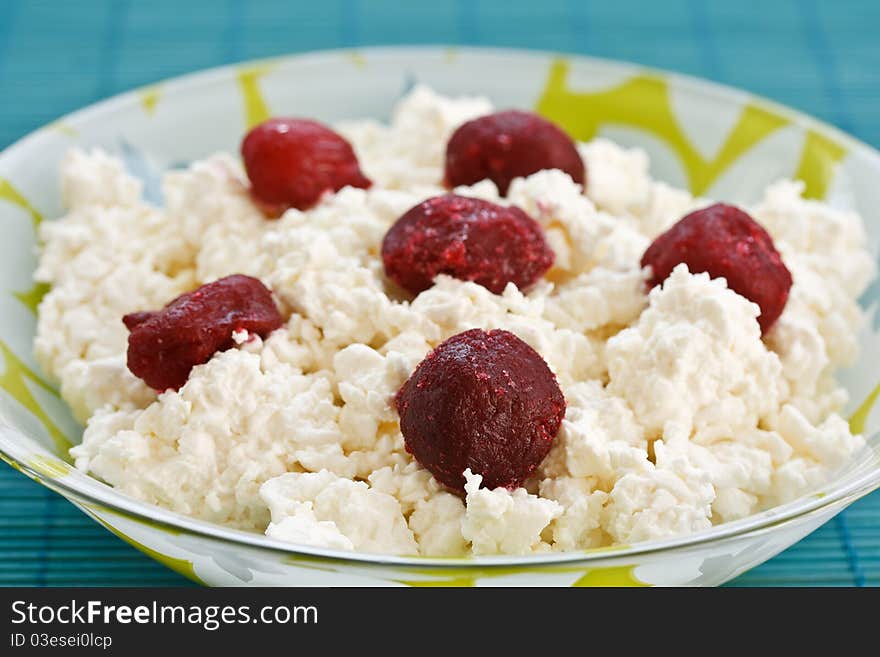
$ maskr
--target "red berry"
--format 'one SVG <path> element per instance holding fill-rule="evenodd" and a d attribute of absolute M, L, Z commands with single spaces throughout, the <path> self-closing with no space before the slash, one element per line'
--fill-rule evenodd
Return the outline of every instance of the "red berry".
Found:
<path fill-rule="evenodd" d="M 232 275 L 202 286 L 196 290 L 179 296 L 161 310 L 132 313 L 122 318 L 129 331 L 127 360 L 129 370 L 155 390 L 178 389 L 185 384 L 193 366 L 207 362 L 217 352 L 233 347 L 232 331 L 243 330 L 265 336 L 282 325 L 283 321 L 270 292 L 258 279 L 242 275 Z"/>
<path fill-rule="evenodd" d="M 123 317 L 123 322 L 130 332 L 137 326 L 143 323 L 157 314 L 157 311 L 140 311 L 128 314 Z"/>
<path fill-rule="evenodd" d="M 539 354 L 512 333 L 502 330 L 471 329 L 447 339 L 424 359 L 396 395 L 395 401 L 407 450 L 442 483 L 455 490 L 463 490 L 465 468 L 481 475 L 486 488 L 519 487 L 548 454 L 565 414 L 565 400 L 554 375 Z"/>
<path fill-rule="evenodd" d="M 337 191 L 346 186 L 368 188 L 372 183 L 362 173 L 352 147 L 344 138 L 320 123 L 305 119 L 272 118 L 253 128 L 242 141 L 241 150 L 245 168 L 252 185 L 252 194 L 264 205 L 306 209 L 316 204 L 324 193 Z"/>
<path fill-rule="evenodd" d="M 519 208 L 502 206 L 478 199 L 449 194 L 428 199 L 412 208 L 399 218 L 383 238 L 382 256 L 386 275 L 414 295 L 432 286 L 434 277 L 441 273 L 466 281 L 473 281 L 500 295 L 509 281 L 524 289 L 536 282 L 552 265 L 555 255 L 547 243 L 540 225 Z"/>
<path fill-rule="evenodd" d="M 447 145 L 445 171 L 445 181 L 448 186 L 470 185 L 488 178 L 494 182 L 502 195 L 506 195 L 511 181 L 517 177 L 524 177 L 545 169 L 558 169 L 570 175 L 575 182 L 584 186 L 586 175 L 585 167 L 571 138 L 556 125 L 535 114 L 512 110 L 480 117 L 462 125 L 454 132 Z"/>
<path fill-rule="evenodd" d="M 688 214 L 655 240 L 642 256 L 641 265 L 651 267 L 651 277 L 648 282 L 649 288 L 662 283 L 676 265 L 684 262 L 692 273 L 706 272 L 713 278 L 725 277 L 729 288 L 758 305 L 761 310 L 758 320 L 763 334 L 767 332 L 781 314 L 786 304 L 793 279 L 767 231 L 746 213 L 732 205 L 716 204 Z"/>

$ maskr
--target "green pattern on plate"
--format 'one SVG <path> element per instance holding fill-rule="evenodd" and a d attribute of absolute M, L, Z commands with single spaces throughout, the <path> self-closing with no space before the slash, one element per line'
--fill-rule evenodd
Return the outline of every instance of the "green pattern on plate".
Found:
<path fill-rule="evenodd" d="M 43 217 L 17 189 L 6 179 L 0 177 L 0 200 L 7 201 L 23 209 L 30 214 L 35 230 L 42 221 Z"/>
<path fill-rule="evenodd" d="M 475 587 L 477 577 L 473 575 L 451 575 L 437 579 L 417 580 L 400 579 L 395 581 L 411 587 Z"/>
<path fill-rule="evenodd" d="M 270 71 L 272 67 L 269 63 L 241 68 L 238 72 L 237 78 L 243 97 L 246 127 L 251 128 L 269 118 L 271 114 L 260 87 L 260 79 Z"/>
<path fill-rule="evenodd" d="M 869 395 L 852 415 L 849 422 L 851 432 L 854 434 L 861 434 L 865 432 L 867 421 L 874 406 L 880 396 L 880 383 Z"/>
<path fill-rule="evenodd" d="M 526 572 L 538 572 L 550 574 L 584 574 L 570 585 L 576 587 L 621 586 L 650 586 L 634 576 L 634 565 L 599 567 L 585 571 L 579 566 L 533 566 L 481 568 L 477 567 L 455 568 L 409 569 L 409 571 L 426 577 L 426 579 L 400 579 L 395 581 L 414 587 L 469 587 L 476 586 L 477 580 L 521 575 Z M 612 546 L 610 551 L 623 549 L 627 546 Z"/>
<path fill-rule="evenodd" d="M 798 167 L 794 177 L 805 182 L 804 197 L 824 200 L 837 166 L 846 154 L 846 148 L 828 137 L 809 129 L 806 135 L 804 147 Z"/>
<path fill-rule="evenodd" d="M 346 54 L 346 58 L 357 68 L 361 69 L 366 68 L 367 64 L 367 59 L 361 52 L 357 51 L 351 51 Z"/>
<path fill-rule="evenodd" d="M 571 586 L 575 587 L 647 587 L 648 585 L 637 578 L 634 573 L 635 566 L 620 566 L 618 567 L 613 567 L 594 569 L 588 571 Z"/>
<path fill-rule="evenodd" d="M 59 454 L 66 454 L 72 445 L 70 441 L 40 406 L 27 386 L 24 380 L 29 379 L 54 396 L 58 396 L 56 391 L 44 381 L 19 358 L 13 352 L 4 342 L 0 340 L 0 353 L 3 357 L 4 365 L 3 373 L 0 377 L 0 388 L 7 392 L 36 418 L 44 427 L 55 444 L 55 451 Z"/>
<path fill-rule="evenodd" d="M 40 282 L 36 282 L 30 289 L 22 292 L 14 292 L 13 296 L 23 304 L 36 316 L 39 304 L 51 288 L 48 284 Z"/>
<path fill-rule="evenodd" d="M 79 134 L 77 130 L 72 126 L 64 121 L 60 120 L 51 123 L 46 126 L 46 129 L 57 132 L 69 138 L 74 139 L 78 138 Z"/>
<path fill-rule="evenodd" d="M 146 113 L 150 116 L 154 114 L 159 101 L 161 97 L 161 87 L 158 85 L 153 85 L 142 88 L 138 92 L 140 99 L 141 105 Z"/>
<path fill-rule="evenodd" d="M 1 453 L 0 454 L 0 459 L 15 470 L 22 473 L 26 475 L 25 471 L 14 461 L 10 458 Z"/>
<path fill-rule="evenodd" d="M 695 147 L 679 124 L 672 107 L 669 92 L 669 82 L 663 77 L 648 73 L 633 76 L 620 85 L 608 90 L 596 92 L 576 92 L 568 87 L 569 63 L 562 58 L 552 64 L 544 90 L 537 104 L 537 111 L 563 126 L 576 139 L 586 141 L 595 137 L 601 125 L 617 124 L 641 129 L 665 141 L 679 158 L 685 170 L 690 190 L 697 195 L 704 193 L 721 174 L 742 155 L 770 134 L 788 124 L 789 120 L 758 105 L 750 103 L 744 106 L 738 120 L 714 160 L 706 159 Z"/>
<path fill-rule="evenodd" d="M 71 470 L 71 465 L 52 456 L 37 455 L 28 460 L 27 465 L 33 470 L 41 475 L 50 479 L 55 479 L 60 478 L 68 474 Z"/>
<path fill-rule="evenodd" d="M 208 585 L 196 575 L 192 562 L 182 559 L 169 556 L 152 549 L 123 533 L 99 517 L 93 512 L 89 510 L 89 515 L 109 531 L 148 556 L 199 585 L 205 586 Z"/>

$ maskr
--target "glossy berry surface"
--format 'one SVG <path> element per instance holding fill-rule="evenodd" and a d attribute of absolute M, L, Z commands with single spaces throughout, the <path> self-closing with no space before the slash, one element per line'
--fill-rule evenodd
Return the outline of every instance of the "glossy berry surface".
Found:
<path fill-rule="evenodd" d="M 453 490 L 462 491 L 464 486 L 463 471 L 468 468 L 483 477 L 483 486 L 490 489 L 498 487 L 514 488 L 520 486 L 534 471 L 549 452 L 565 413 L 566 403 L 555 377 L 541 356 L 526 343 L 508 331 L 472 329 L 447 339 L 424 359 L 396 395 L 395 401 L 407 450 L 442 483 Z"/>
<path fill-rule="evenodd" d="M 245 168 L 252 187 L 252 194 L 262 207 L 281 209 L 291 207 L 303 210 L 315 205 L 325 193 L 338 191 L 346 186 L 368 188 L 372 184 L 361 171 L 357 158 L 349 142 L 329 128 L 317 122 L 303 119 L 272 118 L 254 127 L 242 140 L 241 151 Z"/>
<path fill-rule="evenodd" d="M 430 287 L 438 274 L 446 274 L 465 281 L 473 281 L 500 295 L 509 281 L 522 290 L 531 286 L 552 266 L 555 256 L 545 239 L 541 226 L 518 207 L 500 205 L 479 199 L 449 194 L 429 199 L 410 209 L 393 225 L 383 239 L 382 257 L 386 275 L 406 290 L 416 294 Z"/>
<path fill-rule="evenodd" d="M 574 182 L 584 186 L 586 179 L 585 166 L 572 139 L 555 124 L 533 113 L 511 110 L 483 116 L 463 124 L 454 132 L 447 145 L 445 165 L 445 182 L 450 188 L 462 185 L 471 185 L 485 179 L 493 180 L 502 195 L 506 195 L 511 181 L 517 177 L 524 177 L 545 169 L 558 169 L 570 175 Z"/>
<path fill-rule="evenodd" d="M 655 240 L 642 256 L 641 265 L 651 267 L 650 287 L 661 284 L 676 265 L 684 262 L 692 273 L 706 272 L 713 278 L 725 277 L 729 288 L 758 305 L 761 311 L 758 321 L 763 334 L 769 330 L 784 310 L 792 283 L 792 278 L 767 231 L 745 212 L 731 205 L 716 204 L 688 214 Z"/>

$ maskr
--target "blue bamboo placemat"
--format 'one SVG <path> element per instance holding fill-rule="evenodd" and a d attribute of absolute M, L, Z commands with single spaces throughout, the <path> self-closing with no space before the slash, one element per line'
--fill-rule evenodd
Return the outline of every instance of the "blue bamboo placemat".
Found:
<path fill-rule="evenodd" d="M 327 0 L 323 2 L 181 0 L 86 0 L 64 3 L 51 0 L 0 0 L 0 148 L 55 118 L 117 92 L 179 74 L 246 59 L 319 49 L 372 45 L 430 43 L 538 48 L 627 60 L 705 77 L 743 88 L 793 106 L 836 125 L 875 146 L 880 146 L 880 44 L 875 35 L 880 21 L 880 2 L 869 0 L 822 2 L 818 0 L 774 0 L 760 5 L 702 0 L 615 0 L 465 0 L 404 3 L 397 0 Z M 0 585 L 188 585 L 188 581 L 155 563 L 92 522 L 63 499 L 0 463 Z M 796 546 L 734 581 L 732 585 L 880 585 L 880 491 L 859 502 Z"/>

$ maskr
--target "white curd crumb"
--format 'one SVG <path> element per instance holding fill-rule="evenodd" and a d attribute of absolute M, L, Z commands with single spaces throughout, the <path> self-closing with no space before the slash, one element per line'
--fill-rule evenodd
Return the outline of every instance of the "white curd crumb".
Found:
<path fill-rule="evenodd" d="M 557 502 L 530 494 L 522 487 L 512 491 L 502 488 L 491 490 L 479 488 L 483 477 L 473 474 L 469 469 L 465 471 L 466 510 L 462 525 L 462 535 L 471 543 L 474 554 L 523 554 L 550 549 L 548 545 L 541 540 L 541 534 L 552 521 L 562 514 L 563 508 Z"/>
<path fill-rule="evenodd" d="M 135 204 L 140 198 L 142 190 L 142 183 L 127 173 L 123 164 L 118 158 L 109 155 L 99 148 L 88 152 L 77 149 L 71 149 L 61 163 L 61 195 L 64 206 L 71 210 L 92 206 L 129 206 Z"/>
<path fill-rule="evenodd" d="M 402 514 L 398 501 L 392 496 L 372 489 L 365 483 L 339 477 L 325 470 L 314 473 L 289 473 L 269 480 L 260 487 L 260 495 L 270 509 L 272 520 L 266 532 L 270 537 L 296 542 L 304 532 L 309 536 L 312 545 L 376 553 L 409 555 L 417 554 L 418 548 Z"/>
<path fill-rule="evenodd" d="M 699 435 L 727 435 L 756 426 L 761 418 L 777 407 L 783 391 L 780 385 L 781 366 L 778 357 L 763 344 L 757 319 L 758 306 L 728 289 L 724 279 L 710 279 L 706 273 L 693 274 L 682 264 L 677 266 L 663 284 L 650 292 L 648 306 L 633 325 L 608 340 L 606 351 L 610 381 L 608 391 L 626 400 L 635 413 L 637 420 L 649 434 L 659 435 L 668 423 L 674 422 Z"/>

